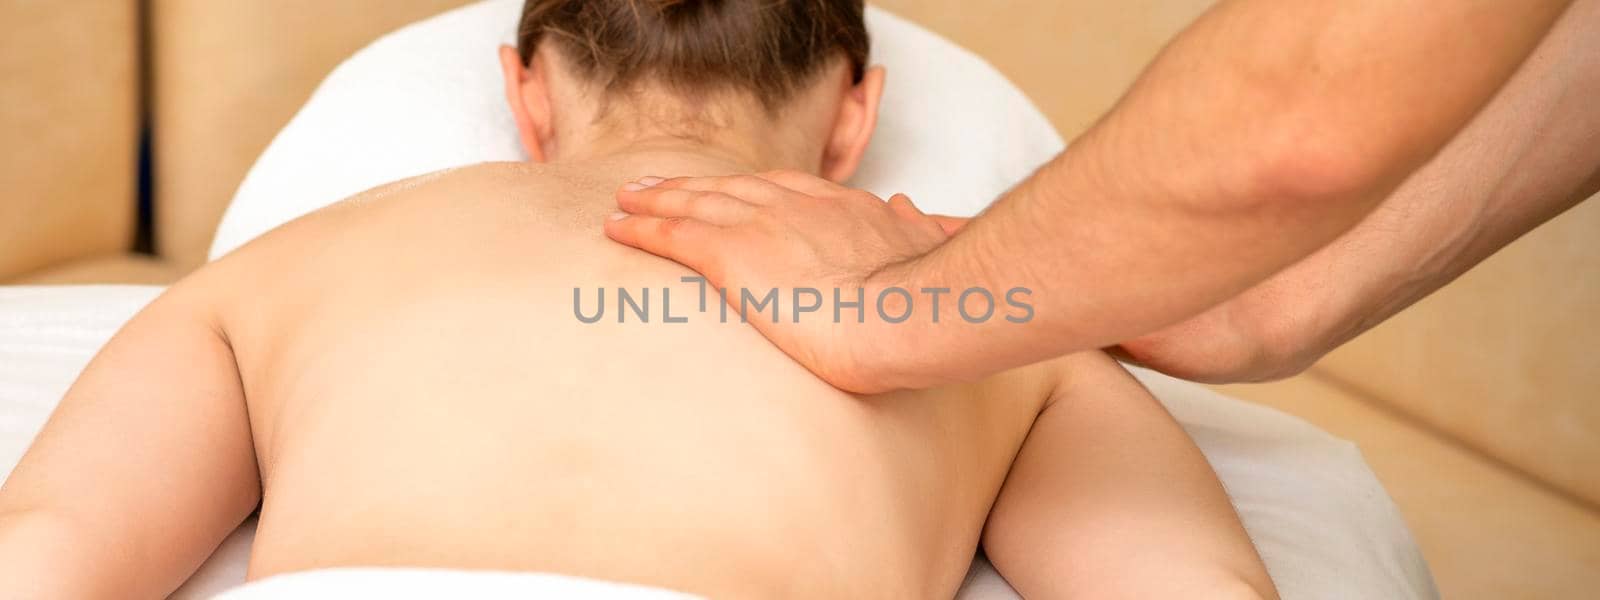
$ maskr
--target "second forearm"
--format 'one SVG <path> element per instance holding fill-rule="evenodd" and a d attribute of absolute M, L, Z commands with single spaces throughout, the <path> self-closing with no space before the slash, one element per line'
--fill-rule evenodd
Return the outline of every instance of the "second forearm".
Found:
<path fill-rule="evenodd" d="M 1267 283 L 1293 301 L 1252 311 L 1257 336 L 1270 343 L 1277 337 L 1299 336 L 1277 344 L 1281 351 L 1303 347 L 1305 365 L 1444 286 L 1530 230 L 1600 191 L 1600 113 L 1592 110 L 1592 99 L 1600 93 L 1600 48 L 1593 33 L 1600 24 L 1600 0 L 1578 0 L 1533 55 L 1493 101 L 1429 163 L 1403 184 L 1360 226 Z"/>
<path fill-rule="evenodd" d="M 942 288 L 1032 289 L 1036 312 L 1028 327 L 981 329 L 958 323 L 896 333 L 914 347 L 966 347 L 981 341 L 987 347 L 980 363 L 927 356 L 909 370 L 969 377 L 1048 356 L 1107 345 L 1175 323 L 1233 296 L 1318 249 L 1351 227 L 1432 154 L 1479 108 L 1527 54 L 1566 3 L 1555 1 L 1493 4 L 1356 2 L 1222 2 L 1174 42 L 1111 113 L 1058 157 L 932 254 L 886 272 L 884 284 Z"/>

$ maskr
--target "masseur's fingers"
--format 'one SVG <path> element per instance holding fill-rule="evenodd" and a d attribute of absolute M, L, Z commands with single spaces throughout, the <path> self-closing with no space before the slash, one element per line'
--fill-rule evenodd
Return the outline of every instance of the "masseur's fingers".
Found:
<path fill-rule="evenodd" d="M 604 226 L 604 230 L 608 237 L 620 243 L 661 256 L 669 256 L 674 260 L 711 278 L 721 274 L 706 272 L 715 266 L 710 259 L 715 257 L 721 229 L 713 225 L 690 218 L 680 217 L 660 217 L 619 213 L 610 216 Z"/>
<path fill-rule="evenodd" d="M 939 223 L 921 211 L 904 195 L 887 201 L 866 191 L 844 188 L 814 176 L 779 171 L 770 175 L 782 184 L 757 176 L 700 177 L 665 180 L 654 177 L 642 178 L 617 193 L 621 213 L 605 224 L 606 234 L 618 242 L 679 263 L 702 274 L 708 283 L 721 289 L 773 289 L 800 284 L 814 290 L 874 289 L 873 275 L 910 258 L 927 255 L 948 239 Z M 788 355 L 839 388 L 860 393 L 877 393 L 910 386 L 892 379 L 891 369 L 873 366 L 886 355 L 877 341 L 887 337 L 883 328 L 895 322 L 869 317 L 864 309 L 857 320 L 825 319 L 777 319 L 776 308 L 772 319 L 749 319 L 750 323 Z M 842 333 L 846 327 L 870 328 L 870 332 Z"/>
<path fill-rule="evenodd" d="M 651 188 L 707 192 L 714 192 L 731 196 L 755 205 L 769 205 L 794 196 L 798 190 L 791 189 L 759 176 L 753 175 L 731 175 L 733 176 L 675 178 L 662 181 Z"/>
<path fill-rule="evenodd" d="M 807 173 L 790 170 L 778 170 L 761 173 L 760 177 L 784 187 L 814 197 L 837 197 L 852 192 L 853 190 L 823 178 Z"/>
<path fill-rule="evenodd" d="M 719 192 L 669 188 L 661 186 L 646 187 L 636 184 L 628 184 L 616 193 L 618 208 L 627 214 L 663 218 L 686 217 L 714 225 L 725 226 L 736 224 L 745 220 L 753 212 L 755 207 L 735 197 Z"/>

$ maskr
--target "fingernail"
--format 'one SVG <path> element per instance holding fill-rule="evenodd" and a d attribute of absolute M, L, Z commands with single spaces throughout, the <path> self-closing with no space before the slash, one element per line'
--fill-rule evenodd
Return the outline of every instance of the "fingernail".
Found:
<path fill-rule="evenodd" d="M 637 192 L 648 188 L 646 185 L 638 182 L 630 182 L 622 186 L 622 190 L 629 192 Z"/>
<path fill-rule="evenodd" d="M 626 213 L 620 211 L 611 213 L 608 217 L 608 221 L 619 221 L 624 219 L 630 216 Z"/>
<path fill-rule="evenodd" d="M 663 178 L 652 176 L 638 178 L 637 182 L 644 187 L 651 187 L 659 184 L 665 181 Z"/>

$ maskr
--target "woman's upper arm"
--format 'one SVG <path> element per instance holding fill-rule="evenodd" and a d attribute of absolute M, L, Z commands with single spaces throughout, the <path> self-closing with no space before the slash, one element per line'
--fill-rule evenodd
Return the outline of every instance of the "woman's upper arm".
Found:
<path fill-rule="evenodd" d="M 1219 481 L 1196 446 L 1161 404 L 1119 365 L 1099 351 L 1063 358 L 1064 371 L 1054 396 L 1036 420 L 1009 473 L 986 525 L 982 544 L 995 567 L 1025 598 L 1112 597 L 1272 597 L 1272 584 Z"/>
<path fill-rule="evenodd" d="M 120 330 L 83 371 L 0 491 L 0 512 L 37 528 L 48 523 L 56 535 L 69 536 L 72 543 L 50 543 L 60 556 L 32 558 L 70 569 L 54 579 L 76 578 L 93 587 L 130 597 L 165 595 L 182 582 L 258 504 L 260 486 L 246 406 L 232 351 L 214 317 L 217 308 L 204 288 L 184 281 L 153 302 Z M 0 558 L 38 549 L 18 547 L 15 531 L 0 530 Z"/>

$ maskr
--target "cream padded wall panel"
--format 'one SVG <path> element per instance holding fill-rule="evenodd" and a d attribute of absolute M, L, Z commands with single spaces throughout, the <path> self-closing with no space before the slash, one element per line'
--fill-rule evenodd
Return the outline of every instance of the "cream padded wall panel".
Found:
<path fill-rule="evenodd" d="M 134 229 L 138 104 L 138 44 L 137 3 L 133 0 L 0 0 L 0 281 L 71 259 L 128 249 Z"/>
<path fill-rule="evenodd" d="M 968 0 L 872 0 L 877 4 L 939 33 L 984 57 L 1023 89 L 1069 140 L 1081 133 L 1111 107 L 1167 42 L 1214 3 L 1210 0 L 1130 0 L 1110 3 L 1097 0 L 996 0 L 976 3 Z"/>
<path fill-rule="evenodd" d="M 1450 435 L 1593 504 L 1600 505 L 1600 199 L 1594 198 L 1539 228 L 1440 291 L 1324 359 L 1317 368 L 1321 373 L 1365 392 Z"/>
<path fill-rule="evenodd" d="M 339 62 L 380 35 L 408 23 L 465 3 L 469 0 L 244 0 L 221 2 L 211 0 L 150 0 L 152 51 L 152 91 L 156 162 L 156 224 L 158 252 L 185 269 L 202 263 L 213 232 L 222 213 L 250 165 L 324 77 Z"/>

